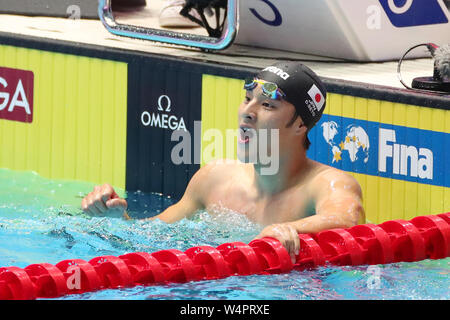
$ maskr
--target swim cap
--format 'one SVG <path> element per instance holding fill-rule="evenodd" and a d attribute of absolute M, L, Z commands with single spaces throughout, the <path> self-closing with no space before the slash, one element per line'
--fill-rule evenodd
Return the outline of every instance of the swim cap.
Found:
<path fill-rule="evenodd" d="M 293 105 L 309 130 L 319 121 L 325 108 L 326 98 L 326 89 L 319 77 L 309 68 L 298 62 L 279 62 L 271 66 L 265 68 L 256 75 L 257 78 L 266 81 L 276 83 L 286 96 L 283 98 Z"/>

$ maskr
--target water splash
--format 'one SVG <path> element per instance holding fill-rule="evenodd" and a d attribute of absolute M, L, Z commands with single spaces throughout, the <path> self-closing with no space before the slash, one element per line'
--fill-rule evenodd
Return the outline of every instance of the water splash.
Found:
<path fill-rule="evenodd" d="M 0 266 L 12 266 L 24 267 L 33 263 L 48 262 L 54 264 L 64 259 L 77 258 L 88 260 L 101 255 L 119 255 L 130 252 L 141 251 L 152 252 L 165 249 L 178 249 L 183 251 L 193 246 L 208 245 L 215 247 L 226 242 L 240 241 L 248 243 L 261 231 L 262 227 L 248 220 L 245 216 L 220 207 L 212 207 L 207 211 L 199 211 L 190 218 L 169 225 L 157 219 L 153 221 L 139 219 L 131 220 L 102 217 L 92 217 L 82 213 L 80 205 L 82 197 L 93 189 L 93 183 L 48 180 L 32 172 L 16 172 L 0 168 Z M 450 299 L 450 258 L 438 260 L 425 260 L 420 262 L 379 265 L 379 286 L 374 289 L 368 285 L 369 277 L 368 266 L 346 267 L 323 267 L 308 271 L 293 271 L 287 274 L 265 276 L 231 277 L 218 280 L 107 290 L 63 297 L 58 299 L 246 299 L 250 300 L 283 299 Z M 118 193 L 122 196 L 127 195 L 135 205 L 130 215 L 142 218 L 155 215 L 174 202 L 172 198 L 157 194 L 148 194 L 137 192 L 129 194 L 119 188 Z"/>

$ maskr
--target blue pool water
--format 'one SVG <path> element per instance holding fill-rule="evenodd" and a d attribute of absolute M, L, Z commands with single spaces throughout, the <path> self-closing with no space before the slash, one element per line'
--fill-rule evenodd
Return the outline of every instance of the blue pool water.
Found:
<path fill-rule="evenodd" d="M 65 259 L 76 258 L 88 260 L 101 255 L 111 255 L 118 256 L 125 253 L 140 251 L 152 252 L 164 249 L 178 249 L 183 251 L 193 246 L 208 245 L 215 247 L 225 242 L 240 241 L 249 243 L 262 228 L 239 214 L 220 209 L 213 213 L 200 212 L 191 218 L 172 224 L 166 224 L 158 220 L 148 221 L 137 219 L 127 221 L 119 218 L 91 217 L 82 213 L 80 206 L 82 197 L 93 189 L 93 183 L 48 180 L 32 172 L 17 172 L 0 168 L 0 266 L 16 266 L 24 268 L 30 264 L 45 262 L 55 264 Z M 368 270 L 368 266 L 348 267 L 322 267 L 309 271 L 293 271 L 287 274 L 264 276 L 231 277 L 219 280 L 105 290 L 77 295 L 68 295 L 57 299 L 256 299 L 281 299 L 446 299 L 450 299 L 450 258 L 438 260 L 428 260 L 412 263 L 400 263 L 377 266 L 376 273 Z M 146 194 L 135 192 L 128 195 L 132 210 L 130 215 L 141 218 L 156 215 L 173 202 L 171 198 L 156 194 Z M 121 196 L 126 196 L 124 190 L 118 190 Z"/>

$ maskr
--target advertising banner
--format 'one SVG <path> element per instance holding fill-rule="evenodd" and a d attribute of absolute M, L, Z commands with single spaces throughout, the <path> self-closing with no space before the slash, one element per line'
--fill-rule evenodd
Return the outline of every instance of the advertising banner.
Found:
<path fill-rule="evenodd" d="M 248 0 L 240 2 L 240 27 L 236 42 L 241 44 L 296 52 L 349 60 L 370 61 L 398 60 L 410 48 L 418 44 L 431 42 L 441 45 L 450 43 L 450 0 L 444 0 L 343 0 Z M 417 50 L 408 55 L 408 57 L 430 56 L 428 52 Z"/>
<path fill-rule="evenodd" d="M 34 75 L 32 71 L 0 67 L 0 119 L 4 119 L 22 122 L 32 123 L 33 118 L 33 101 L 34 79 Z"/>
<path fill-rule="evenodd" d="M 200 163 L 193 157 L 200 152 L 195 147 L 195 141 L 199 139 L 200 127 L 195 135 L 195 121 L 201 121 L 201 74 L 169 63 L 158 64 L 151 60 L 140 60 L 140 63 L 130 65 L 129 74 L 127 141 L 127 181 L 126 185 L 128 190 L 140 190 L 144 192 L 157 192 L 179 198 L 183 195 L 186 186 L 191 177 L 199 167 Z M 189 147 L 178 152 L 174 148 L 180 143 L 185 143 Z M 174 131 L 178 131 L 179 135 L 172 137 Z"/>

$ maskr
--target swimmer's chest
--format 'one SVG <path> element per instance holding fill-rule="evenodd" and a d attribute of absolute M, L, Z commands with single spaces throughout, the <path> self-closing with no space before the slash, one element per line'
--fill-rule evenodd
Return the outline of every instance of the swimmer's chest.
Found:
<path fill-rule="evenodd" d="M 251 188 L 246 185 L 238 183 L 227 183 L 212 189 L 207 198 L 206 207 L 222 207 L 248 216 L 251 220 L 264 225 L 294 221 L 315 214 L 315 205 L 313 199 L 310 197 L 306 187 L 298 186 L 285 191 L 273 197 L 267 198 L 262 198 L 258 197 L 256 190 Z"/>

